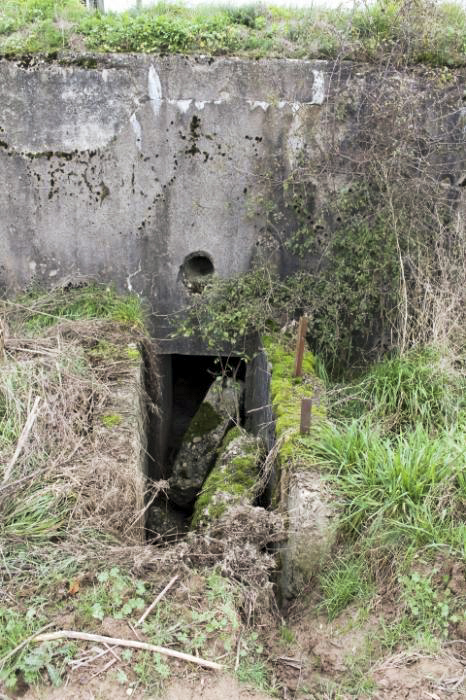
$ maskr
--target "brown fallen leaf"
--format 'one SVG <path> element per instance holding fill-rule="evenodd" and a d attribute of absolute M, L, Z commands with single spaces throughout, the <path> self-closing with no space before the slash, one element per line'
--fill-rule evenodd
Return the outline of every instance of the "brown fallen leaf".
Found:
<path fill-rule="evenodd" d="M 75 595 L 79 592 L 80 588 L 80 581 L 79 579 L 75 579 L 70 582 L 70 583 L 68 591 L 69 595 Z"/>

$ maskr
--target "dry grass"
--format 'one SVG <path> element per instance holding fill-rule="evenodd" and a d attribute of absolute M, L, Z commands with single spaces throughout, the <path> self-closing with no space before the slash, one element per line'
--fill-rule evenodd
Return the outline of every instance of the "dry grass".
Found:
<path fill-rule="evenodd" d="M 141 517 L 144 507 L 145 477 L 136 467 L 144 461 L 144 407 L 149 403 L 142 381 L 140 356 L 135 344 L 144 344 L 146 356 L 150 351 L 149 341 L 126 326 L 110 321 L 63 321 L 47 329 L 40 337 L 22 336 L 5 338 L 5 358 L 0 365 L 0 508 L 1 515 L 0 540 L 3 556 L 0 560 L 0 574 L 4 581 L 26 579 L 33 573 L 36 563 L 41 569 L 79 565 L 80 561 L 102 555 L 102 547 L 107 539 L 127 544 L 140 542 L 143 535 Z M 38 414 L 28 432 L 24 430 L 35 404 Z M 9 317 L 6 325 L 17 328 L 17 320 Z M 140 406 L 127 403 L 139 395 Z"/>
<path fill-rule="evenodd" d="M 170 576 L 176 571 L 215 568 L 245 591 L 242 604 L 248 617 L 274 607 L 270 574 L 276 562 L 265 550 L 270 542 L 284 538 L 282 517 L 259 508 L 237 508 L 229 511 L 207 531 L 190 533 L 186 539 L 175 544 L 156 546 L 144 543 L 144 512 L 167 482 L 147 484 L 144 475 L 135 469 L 145 446 L 138 436 L 147 432 L 140 419 L 146 405 L 156 411 L 147 395 L 138 397 L 142 407 L 128 405 L 128 390 L 132 399 L 144 389 L 138 381 L 141 360 L 136 353 L 135 342 L 141 347 L 151 387 L 157 384 L 156 359 L 150 341 L 140 332 L 111 320 L 60 320 L 65 314 L 53 312 L 55 323 L 40 329 L 29 321 L 55 308 L 53 297 L 35 301 L 33 307 L 4 305 L 5 324 L 18 333 L 5 339 L 6 358 L 0 366 L 0 464 L 0 511 L 3 517 L 0 526 L 0 576 L 5 584 L 4 596 L 15 596 L 20 588 L 38 592 L 51 579 L 70 578 L 79 572 L 118 566 L 137 575 Z M 17 449 L 36 398 L 40 398 L 38 414 L 4 484 L 1 480 Z M 28 326 L 30 332 L 18 334 Z"/>

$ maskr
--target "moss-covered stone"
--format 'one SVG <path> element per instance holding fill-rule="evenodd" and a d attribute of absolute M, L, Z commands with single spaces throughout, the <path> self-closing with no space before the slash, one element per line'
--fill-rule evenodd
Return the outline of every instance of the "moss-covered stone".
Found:
<path fill-rule="evenodd" d="M 183 438 L 183 443 L 191 442 L 196 437 L 201 437 L 213 430 L 222 422 L 222 417 L 213 407 L 210 403 L 204 402 L 197 412 Z"/>
<path fill-rule="evenodd" d="M 260 451 L 260 445 L 259 440 L 237 427 L 228 432 L 222 443 L 216 463 L 205 483 L 203 489 L 196 502 L 192 522 L 193 527 L 205 525 L 218 518 L 231 506 L 235 505 L 252 503 L 255 496 L 254 488 L 258 478 L 258 462 Z"/>
<path fill-rule="evenodd" d="M 225 382 L 219 380 L 214 382 L 193 419 L 184 437 L 175 461 L 170 479 L 170 498 L 177 506 L 186 507 L 192 503 L 201 489 L 206 478 L 214 464 L 219 450 L 227 431 L 238 414 L 242 391 L 242 384 L 229 379 Z"/>

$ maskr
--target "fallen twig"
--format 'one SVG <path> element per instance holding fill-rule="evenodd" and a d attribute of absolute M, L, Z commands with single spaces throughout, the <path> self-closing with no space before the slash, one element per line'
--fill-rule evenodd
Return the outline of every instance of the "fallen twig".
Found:
<path fill-rule="evenodd" d="M 241 633 L 240 633 L 237 644 L 237 648 L 235 664 L 235 673 L 238 669 L 240 664 L 240 654 L 242 637 Z"/>
<path fill-rule="evenodd" d="M 287 657 L 278 657 L 277 662 L 300 671 L 302 670 L 303 665 L 302 661 L 298 659 Z"/>
<path fill-rule="evenodd" d="M 72 639 L 88 641 L 149 651 L 178 659 L 216 670 L 222 670 L 223 666 L 215 662 L 174 650 L 134 640 L 129 640 L 69 630 L 63 630 L 55 632 L 39 634 L 26 641 L 40 642 L 53 641 L 60 639 Z"/>
<path fill-rule="evenodd" d="M 175 575 L 158 595 L 150 606 L 146 610 L 136 623 L 136 625 L 141 625 L 154 608 L 176 581 L 178 579 L 178 575 Z"/>
<path fill-rule="evenodd" d="M 99 670 L 91 676 L 90 675 L 90 679 L 91 679 L 99 675 L 100 675 L 106 671 L 113 665 L 117 662 L 117 658 L 112 658 Z"/>

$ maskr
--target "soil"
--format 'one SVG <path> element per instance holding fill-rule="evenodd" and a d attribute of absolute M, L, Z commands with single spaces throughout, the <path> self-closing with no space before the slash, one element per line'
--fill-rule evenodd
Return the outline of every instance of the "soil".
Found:
<path fill-rule="evenodd" d="M 342 613 L 337 620 L 329 623 L 325 616 L 316 614 L 314 605 L 296 610 L 287 621 L 287 627 L 293 636 L 293 642 L 287 643 L 277 637 L 271 642 L 277 658 L 276 674 L 279 685 L 283 686 L 283 697 L 290 700 L 329 700 L 336 697 L 340 700 L 351 700 L 369 697 L 373 700 L 466 700 L 466 641 L 461 640 L 448 642 L 441 653 L 437 655 L 401 652 L 369 664 L 365 676 L 373 681 L 375 688 L 368 694 L 345 690 L 350 682 L 354 660 L 368 652 L 365 646 L 368 633 L 375 631 L 381 615 L 388 619 L 393 611 L 387 602 L 387 607 L 367 615 L 367 619 L 361 619 L 361 609 L 351 607 Z M 330 688 L 338 689 L 338 694 L 332 694 Z"/>
<path fill-rule="evenodd" d="M 205 674 L 200 677 L 197 673 L 195 678 L 177 681 L 167 687 L 162 694 L 157 694 L 146 693 L 142 690 L 129 688 L 125 685 L 120 684 L 110 673 L 107 677 L 96 678 L 84 684 L 76 680 L 71 680 L 65 687 L 55 688 L 42 688 L 28 691 L 21 699 L 26 700 L 126 700 L 130 699 L 135 700 L 154 700 L 160 698 L 164 700 L 270 700 L 270 696 L 255 692 L 241 685 L 232 677 L 227 675 L 219 677 Z"/>

